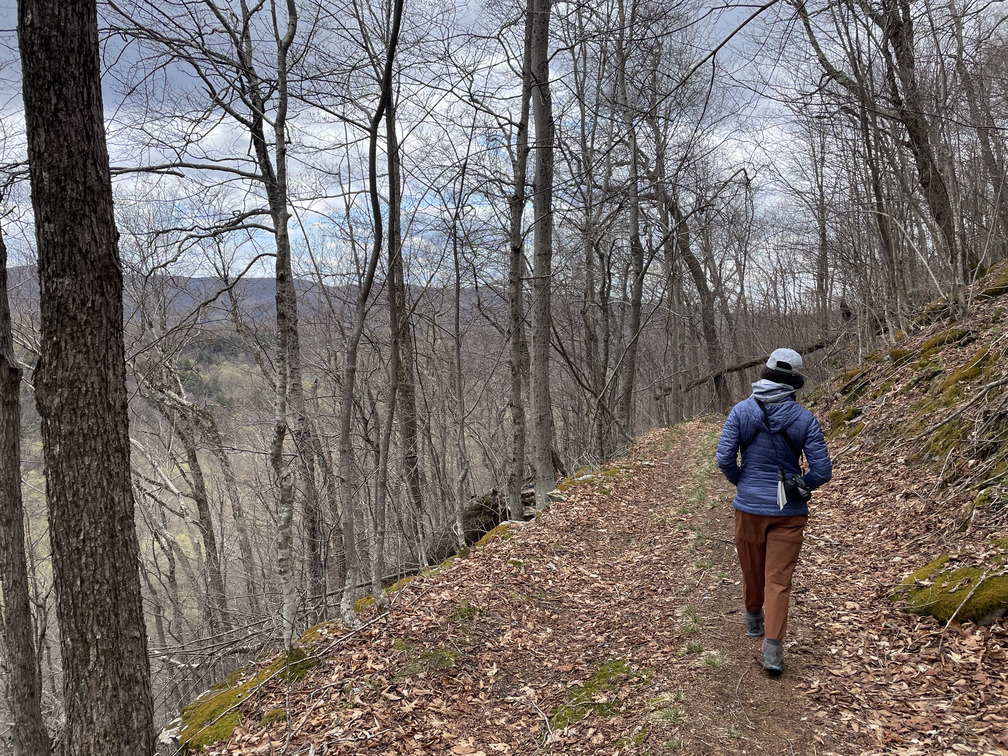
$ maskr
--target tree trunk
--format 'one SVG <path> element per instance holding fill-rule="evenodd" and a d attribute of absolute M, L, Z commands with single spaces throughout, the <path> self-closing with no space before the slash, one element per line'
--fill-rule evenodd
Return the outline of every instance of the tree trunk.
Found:
<path fill-rule="evenodd" d="M 369 151 L 368 155 L 369 193 L 373 223 L 373 241 L 356 300 L 352 327 L 347 341 L 345 366 L 341 395 L 339 438 L 339 465 L 341 498 L 343 509 L 343 541 L 347 570 L 347 577 L 340 603 L 341 616 L 348 625 L 356 626 L 359 622 L 353 607 L 360 566 L 357 555 L 355 497 L 353 474 L 353 449 L 351 441 L 351 429 L 358 362 L 358 352 L 367 313 L 367 305 L 383 243 L 383 225 L 377 173 L 377 152 L 379 131 L 392 95 L 392 73 L 402 16 L 403 0 L 394 0 L 391 29 L 382 75 L 381 90 L 378 104 L 369 124 Z"/>
<path fill-rule="evenodd" d="M 255 571 L 253 555 L 240 494 L 233 467 L 225 451 L 222 437 L 212 413 L 203 409 L 199 414 L 199 418 L 209 439 L 212 454 L 216 458 L 222 473 L 232 512 L 232 517 L 237 534 L 250 612 L 253 617 L 258 617 L 261 613 L 260 603 L 255 581 Z"/>
<path fill-rule="evenodd" d="M 616 84 L 618 103 L 626 136 L 629 153 L 628 196 L 628 217 L 632 278 L 630 288 L 630 314 L 627 332 L 629 340 L 627 344 L 623 364 L 621 388 L 617 411 L 624 439 L 629 445 L 635 436 L 633 391 L 636 380 L 638 348 L 641 324 L 643 283 L 645 272 L 644 252 L 641 237 L 637 132 L 630 106 L 626 80 L 628 49 L 627 31 L 631 31 L 635 28 L 636 4 L 632 4 L 628 19 L 623 0 L 619 0 L 619 38 L 617 43 L 619 59 L 616 74 Z"/>
<path fill-rule="evenodd" d="M 410 507 L 409 512 L 410 532 L 415 541 L 417 558 L 422 565 L 427 565 L 426 544 L 427 538 L 424 527 L 423 472 L 420 461 L 418 438 L 418 415 L 416 393 L 416 363 L 413 327 L 410 319 L 402 253 L 401 226 L 401 174 L 398 139 L 396 126 L 394 92 L 390 92 L 386 116 L 386 134 L 389 180 L 389 281 L 391 304 L 397 308 L 396 319 L 397 327 L 393 337 L 397 344 L 397 379 L 401 405 L 400 431 L 403 455 L 403 467 Z"/>
<path fill-rule="evenodd" d="M 547 502 L 547 495 L 555 486 L 552 458 L 553 429 L 549 367 L 551 324 L 552 235 L 553 229 L 552 203 L 555 131 L 550 90 L 548 49 L 551 0 L 535 0 L 531 40 L 531 99 L 535 122 L 535 164 L 533 205 L 534 219 L 534 243 L 532 291 L 531 384 L 536 470 L 536 506 L 541 509 Z"/>
<path fill-rule="evenodd" d="M 508 336 L 510 381 L 509 408 L 511 420 L 511 449 L 507 490 L 509 519 L 516 521 L 523 521 L 523 505 L 521 501 L 521 492 L 524 486 L 527 428 L 523 389 L 524 378 L 528 370 L 528 350 L 525 338 L 524 317 L 524 290 L 522 279 L 526 270 L 523 218 L 526 201 L 527 166 L 529 153 L 528 130 L 531 89 L 531 36 L 535 0 L 527 0 L 522 73 L 521 105 L 517 128 L 513 164 L 514 190 L 509 200 L 510 244 L 508 290 Z"/>
<path fill-rule="evenodd" d="M 723 374 L 717 373 L 723 362 L 723 353 L 717 328 L 714 306 L 715 298 L 709 287 L 704 269 L 693 250 L 686 218 L 679 207 L 675 197 L 668 197 L 669 209 L 675 222 L 675 232 L 678 250 L 686 265 L 700 298 L 702 331 L 708 359 L 709 368 L 713 375 L 717 410 L 722 413 L 727 413 L 731 407 L 726 384 Z"/>
<path fill-rule="evenodd" d="M 0 507 L 0 590 L 3 596 L 3 638 L 6 654 L 7 682 L 5 691 L 12 724 L 11 733 L 14 756 L 48 756 L 49 740 L 41 715 L 41 682 L 35 648 L 27 569 L 20 467 L 20 397 L 21 369 L 15 357 L 7 292 L 7 251 L 0 231 L 0 435 L 0 495 L 4 503 Z"/>
<path fill-rule="evenodd" d="M 184 449 L 191 479 L 192 495 L 197 511 L 197 522 L 206 555 L 206 573 L 212 630 L 215 635 L 219 627 L 230 631 L 232 624 L 228 610 L 220 556 L 210 511 L 210 506 L 203 469 L 197 453 L 195 430 L 191 419 L 181 410 L 176 418 L 176 427 Z"/>
<path fill-rule="evenodd" d="M 64 673 L 65 747 L 68 755 L 134 756 L 153 752 L 154 742 L 149 666 L 139 575 L 139 547 L 134 523 L 123 332 L 123 286 L 102 109 L 96 2 L 92 0 L 23 0 L 19 5 L 19 29 L 28 150 L 37 241 L 41 324 L 40 355 L 35 375 L 36 396 L 41 422 L 56 599 Z"/>

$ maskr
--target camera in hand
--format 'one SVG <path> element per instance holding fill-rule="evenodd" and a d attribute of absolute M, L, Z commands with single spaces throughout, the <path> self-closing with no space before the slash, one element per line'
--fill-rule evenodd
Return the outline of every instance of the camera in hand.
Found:
<path fill-rule="evenodd" d="M 811 490 L 805 482 L 802 476 L 791 476 L 784 482 L 787 497 L 802 502 L 808 502 L 811 498 L 812 494 Z"/>

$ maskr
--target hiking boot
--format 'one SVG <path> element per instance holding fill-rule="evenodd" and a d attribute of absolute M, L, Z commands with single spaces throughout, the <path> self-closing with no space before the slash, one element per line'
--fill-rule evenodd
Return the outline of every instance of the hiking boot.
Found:
<path fill-rule="evenodd" d="M 764 635 L 764 613 L 762 609 L 757 613 L 753 613 L 746 610 L 745 617 L 745 624 L 748 637 L 758 637 Z"/>
<path fill-rule="evenodd" d="M 765 671 L 774 675 L 780 674 L 783 669 L 783 648 L 782 641 L 765 638 L 762 644 L 762 666 Z"/>

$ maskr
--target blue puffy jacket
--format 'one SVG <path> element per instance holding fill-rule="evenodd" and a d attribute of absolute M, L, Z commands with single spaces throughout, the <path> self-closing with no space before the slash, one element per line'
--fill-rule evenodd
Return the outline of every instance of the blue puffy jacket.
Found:
<path fill-rule="evenodd" d="M 763 413 L 755 399 L 751 397 L 735 405 L 727 419 L 717 448 L 717 463 L 728 480 L 738 488 L 733 504 L 735 509 L 755 514 L 777 516 L 808 515 L 807 503 L 789 499 L 783 510 L 777 507 L 777 470 L 782 467 L 786 478 L 801 473 L 792 448 L 803 450 L 809 469 L 803 478 L 810 489 L 815 489 L 832 478 L 832 464 L 821 429 L 813 414 L 792 398 L 778 403 L 765 403 L 773 436 L 767 432 Z M 741 467 L 736 459 L 741 447 Z M 784 438 L 785 433 L 791 444 Z"/>

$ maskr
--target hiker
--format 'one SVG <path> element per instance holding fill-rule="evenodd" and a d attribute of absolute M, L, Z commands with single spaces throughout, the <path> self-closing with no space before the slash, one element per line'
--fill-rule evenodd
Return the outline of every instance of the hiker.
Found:
<path fill-rule="evenodd" d="M 811 412 L 796 401 L 795 392 L 805 384 L 802 357 L 792 349 L 775 349 L 761 371 L 759 380 L 752 384 L 752 396 L 734 406 L 727 419 L 717 449 L 717 463 L 728 480 L 738 488 L 733 503 L 735 511 L 735 542 L 742 571 L 746 630 L 749 637 L 765 636 L 762 645 L 762 666 L 768 673 L 777 674 L 783 670 L 783 639 L 785 635 L 792 578 L 802 543 L 811 492 L 832 478 L 832 465 L 820 426 Z M 800 460 L 803 453 L 809 470 L 803 476 Z M 741 466 L 736 458 L 741 451 Z"/>

